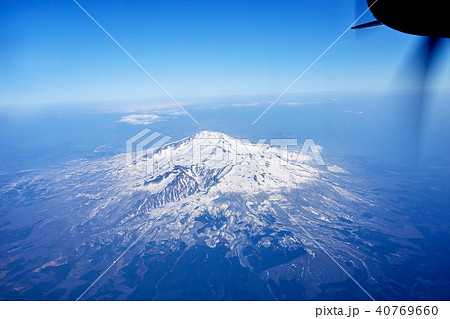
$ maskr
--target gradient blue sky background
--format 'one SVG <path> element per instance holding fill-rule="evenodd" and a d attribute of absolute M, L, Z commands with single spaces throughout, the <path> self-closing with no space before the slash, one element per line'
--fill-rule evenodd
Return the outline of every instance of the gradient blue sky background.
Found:
<path fill-rule="evenodd" d="M 354 0 L 240 1 L 143 1 L 78 0 L 80 4 L 164 86 L 178 99 L 188 99 L 201 96 L 261 94 L 265 93 L 278 95 L 308 67 L 355 19 Z M 161 91 L 72 0 L 37 1 L 7 0 L 0 3 L 0 101 L 1 105 L 27 105 L 45 103 L 102 100 L 152 98 L 168 99 Z M 358 32 L 350 30 L 300 82 L 292 89 L 292 93 L 331 91 L 383 90 L 392 85 L 392 79 L 419 40 L 416 36 L 406 35 L 384 27 Z M 439 77 L 433 85 L 444 87 L 450 83 L 448 64 L 442 64 Z M 360 22 L 367 22 L 372 18 L 369 12 Z"/>

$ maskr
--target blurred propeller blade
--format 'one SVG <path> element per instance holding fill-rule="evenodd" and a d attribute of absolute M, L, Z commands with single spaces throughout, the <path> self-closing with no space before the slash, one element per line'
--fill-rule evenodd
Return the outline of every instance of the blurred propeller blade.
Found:
<path fill-rule="evenodd" d="M 364 12 L 368 7 L 366 0 L 354 0 L 355 9 L 354 11 L 355 19 L 359 18 Z"/>
<path fill-rule="evenodd" d="M 354 19 L 357 20 L 358 25 L 352 27 L 353 31 L 354 30 L 370 29 L 376 27 L 383 26 L 383 24 L 374 18 L 372 14 L 368 9 L 368 5 L 366 0 L 354 0 L 354 15 L 355 15 Z M 361 40 L 366 39 L 369 33 L 366 32 L 356 32 L 354 35 L 356 39 Z"/>
<path fill-rule="evenodd" d="M 409 79 L 413 82 L 411 86 L 414 91 L 416 97 L 415 102 L 411 104 L 411 115 L 413 128 L 417 134 L 417 139 L 421 132 L 425 107 L 425 101 L 428 85 L 439 57 L 440 50 L 443 39 L 435 37 L 427 37 L 420 43 L 418 48 L 408 65 L 409 71 L 406 75 L 410 76 Z"/>
<path fill-rule="evenodd" d="M 355 26 L 354 26 L 350 29 L 357 30 L 366 29 L 383 26 L 383 24 L 377 20 L 362 24 Z"/>
<path fill-rule="evenodd" d="M 426 117 L 428 88 L 434 71 L 437 66 L 444 40 L 443 38 L 435 37 L 426 37 L 419 44 L 407 61 L 405 66 L 400 70 L 402 84 L 399 86 L 403 86 L 410 92 L 407 97 L 399 100 L 399 108 L 405 112 L 403 117 L 407 136 L 409 136 L 409 143 L 413 148 L 416 153 L 419 151 L 424 122 Z"/>

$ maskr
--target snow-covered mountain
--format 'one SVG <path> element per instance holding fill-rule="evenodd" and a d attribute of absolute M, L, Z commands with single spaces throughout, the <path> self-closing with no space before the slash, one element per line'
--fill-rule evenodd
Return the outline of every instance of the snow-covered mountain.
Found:
<path fill-rule="evenodd" d="M 419 235 L 415 229 L 402 223 L 403 219 L 393 213 L 389 218 L 373 215 L 379 207 L 375 199 L 355 177 L 336 165 L 319 166 L 307 155 L 273 146 L 251 143 L 216 132 L 202 131 L 190 137 L 154 150 L 135 153 L 131 164 L 128 153 L 90 162 L 72 162 L 64 168 L 25 177 L 1 189 L 1 194 L 18 205 L 9 209 L 16 213 L 3 228 L 20 236 L 1 245 L 1 277 L 2 295 L 20 299 L 115 299 L 328 299 L 347 297 L 366 300 L 371 298 L 350 276 L 368 290 L 381 285 L 372 274 L 385 260 L 373 257 L 381 240 L 391 241 L 393 247 L 407 247 L 406 238 Z M 395 249 L 386 253 L 391 261 L 401 260 Z"/>

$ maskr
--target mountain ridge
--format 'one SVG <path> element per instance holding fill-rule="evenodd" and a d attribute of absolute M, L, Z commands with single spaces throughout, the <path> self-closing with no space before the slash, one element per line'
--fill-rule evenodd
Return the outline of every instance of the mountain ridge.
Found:
<path fill-rule="evenodd" d="M 29 236 L 2 249 L 16 249 L 16 260 L 33 260 L 30 267 L 40 271 L 26 273 L 19 270 L 5 275 L 4 281 L 20 273 L 24 279 L 12 285 L 8 293 L 26 295 L 34 285 L 45 283 L 49 288 L 38 297 L 45 300 L 60 291 L 59 299 L 74 299 L 87 290 L 84 299 L 259 299 L 310 299 L 332 297 L 336 285 L 356 298 L 366 300 L 367 296 L 360 290 L 323 250 L 328 252 L 358 280 L 372 288 L 380 283 L 370 273 L 381 265 L 369 255 L 374 246 L 365 236 L 365 229 L 382 233 L 391 222 L 387 219 L 365 217 L 378 205 L 371 196 L 348 178 L 348 174 L 313 165 L 293 160 L 301 154 L 295 152 L 291 156 L 280 147 L 250 143 L 215 132 L 206 131 L 151 151 L 136 154 L 132 164 L 126 161 L 127 153 L 106 159 L 74 165 L 19 181 L 10 187 L 32 189 L 40 201 L 29 200 L 31 209 L 45 218 L 31 226 L 33 230 Z M 196 293 L 186 294 L 187 285 L 195 278 L 201 282 Z M 200 145 L 200 156 L 194 158 L 195 141 L 203 138 L 210 141 Z M 145 169 L 155 158 L 158 168 L 150 172 Z M 254 291 L 250 281 L 242 286 L 242 278 L 249 278 L 261 292 Z M 44 255 L 36 255 L 34 246 L 49 253 Z M 189 265 L 196 260 L 203 260 L 196 268 Z M 298 224 L 315 236 L 313 241 Z M 414 235 L 415 229 L 404 229 L 405 233 Z M 53 233 L 49 238 L 42 233 Z"/>

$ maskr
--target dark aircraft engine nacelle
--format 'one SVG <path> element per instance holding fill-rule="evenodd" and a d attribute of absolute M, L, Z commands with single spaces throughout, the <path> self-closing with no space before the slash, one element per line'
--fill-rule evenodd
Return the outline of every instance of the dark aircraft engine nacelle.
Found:
<path fill-rule="evenodd" d="M 450 38 L 450 12 L 449 7 L 450 1 L 446 0 L 367 0 L 370 10 L 376 19 L 387 26 L 398 31 L 410 34 L 423 36 L 440 37 Z"/>

